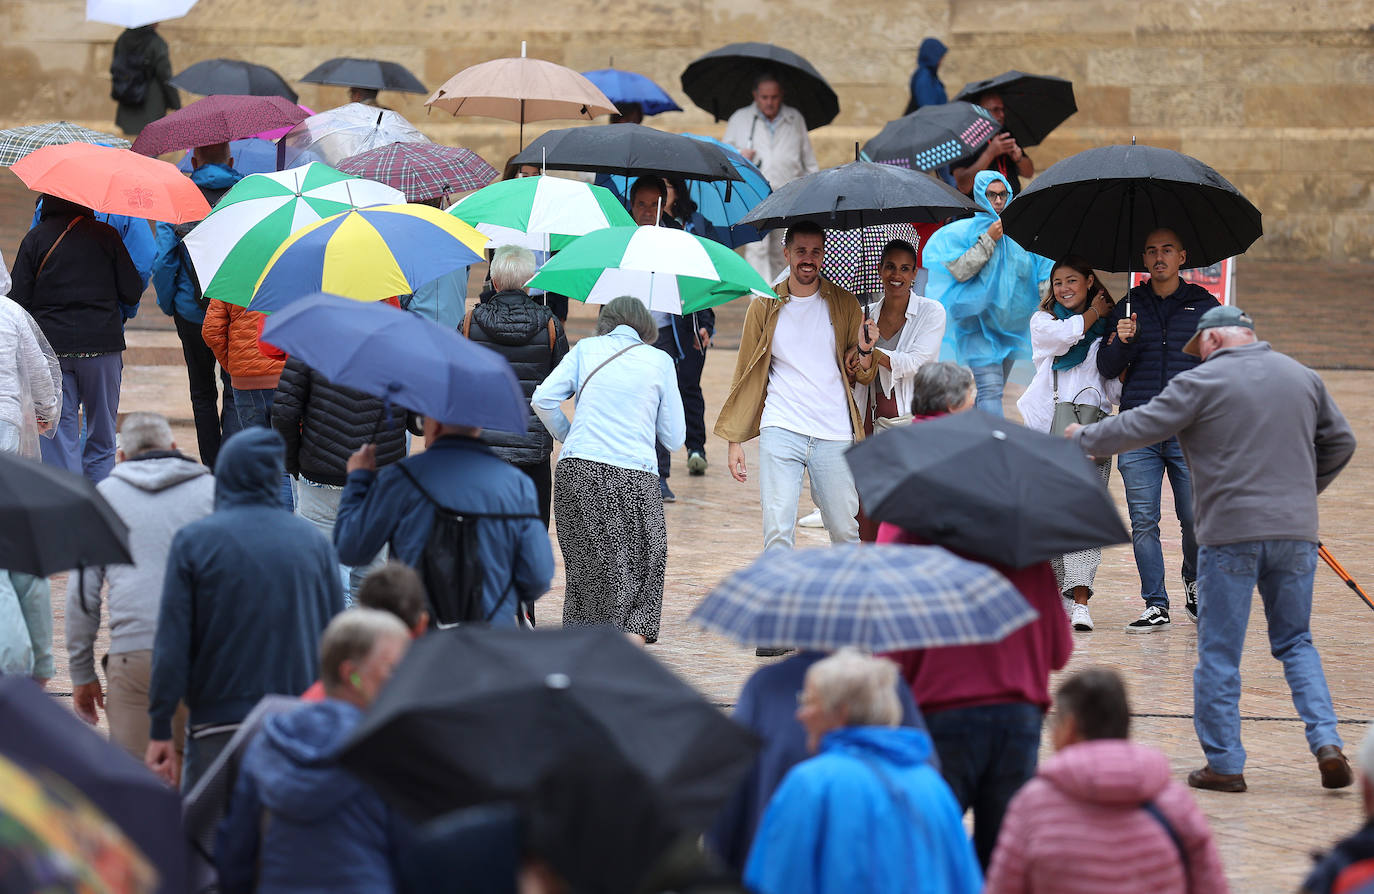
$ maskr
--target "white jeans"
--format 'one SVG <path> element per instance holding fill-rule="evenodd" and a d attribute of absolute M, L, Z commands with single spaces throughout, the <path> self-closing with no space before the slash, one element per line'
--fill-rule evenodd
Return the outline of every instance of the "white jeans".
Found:
<path fill-rule="evenodd" d="M 343 487 L 316 483 L 301 476 L 293 479 L 295 514 L 315 525 L 332 543 L 336 518 Z M 347 606 L 351 607 L 362 580 L 368 573 L 386 562 L 388 549 L 384 546 L 372 560 L 361 566 L 339 565 Z"/>
<path fill-rule="evenodd" d="M 759 481 L 764 533 L 764 549 L 793 548 L 798 501 L 801 495 L 803 472 L 810 476 L 812 498 L 821 512 L 823 521 L 833 543 L 859 542 L 857 519 L 858 499 L 852 476 L 844 455 L 853 442 L 828 440 L 803 435 L 770 425 L 762 429 L 759 444 Z"/>

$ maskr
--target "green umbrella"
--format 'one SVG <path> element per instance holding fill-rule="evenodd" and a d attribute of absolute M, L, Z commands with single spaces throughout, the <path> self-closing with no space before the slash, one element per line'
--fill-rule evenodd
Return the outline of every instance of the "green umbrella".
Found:
<path fill-rule="evenodd" d="M 274 173 L 253 174 L 242 179 L 223 196 L 210 214 L 183 240 L 205 296 L 246 307 L 251 299 L 256 285 L 273 254 L 293 233 L 318 220 L 356 208 L 382 204 L 405 204 L 404 194 L 390 186 L 344 174 L 322 163 L 313 162 L 301 167 Z"/>
<path fill-rule="evenodd" d="M 493 246 L 508 244 L 544 251 L 563 249 L 578 237 L 603 228 L 634 225 L 634 221 L 612 191 L 579 181 L 556 177 L 538 176 L 512 179 L 491 184 L 469 195 L 450 208 L 449 212 L 491 238 Z"/>
<path fill-rule="evenodd" d="M 646 226 L 608 228 L 580 237 L 546 263 L 528 284 L 593 304 L 602 304 L 624 294 L 640 298 L 650 309 L 677 314 L 687 314 L 724 303 L 747 294 L 770 298 L 776 297 L 766 281 L 735 252 L 718 243 L 676 229 Z"/>

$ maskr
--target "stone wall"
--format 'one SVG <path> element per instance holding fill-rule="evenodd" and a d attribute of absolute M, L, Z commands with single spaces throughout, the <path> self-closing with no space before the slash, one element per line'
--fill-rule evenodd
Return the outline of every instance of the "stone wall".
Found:
<path fill-rule="evenodd" d="M 765 39 L 806 55 L 837 89 L 843 110 L 834 123 L 812 134 L 822 165 L 839 163 L 904 107 L 916 46 L 928 34 L 951 46 L 941 74 L 952 95 L 964 82 L 1012 68 L 1073 79 L 1081 110 L 1031 154 L 1040 168 L 1086 147 L 1130 140 L 1178 149 L 1214 165 L 1263 210 L 1266 234 L 1251 250 L 1251 256 L 1291 260 L 1366 260 L 1374 258 L 1374 0 L 1161 0 L 1142 4 L 1087 0 L 655 0 L 537 0 L 523 4 L 494 0 L 382 0 L 202 0 L 189 16 L 161 25 L 177 69 L 219 55 L 269 64 L 291 80 L 332 55 L 366 55 L 403 61 L 433 88 L 468 64 L 517 53 L 523 39 L 531 54 L 584 70 L 613 64 L 645 72 L 689 106 L 678 85 L 679 72 L 696 56 L 728 41 Z M 109 128 L 108 63 L 117 28 L 84 22 L 84 0 L 2 0 L 0 74 L 7 88 L 0 98 L 0 127 L 64 117 Z M 427 113 L 421 98 L 390 94 L 383 99 L 437 140 L 472 147 L 498 166 L 518 147 L 515 124 Z M 695 108 L 650 119 L 661 128 L 720 134 L 723 127 Z M 318 110 L 344 102 L 343 89 L 298 84 L 302 102 Z M 546 122 L 525 129 L 530 135 L 565 122 Z"/>

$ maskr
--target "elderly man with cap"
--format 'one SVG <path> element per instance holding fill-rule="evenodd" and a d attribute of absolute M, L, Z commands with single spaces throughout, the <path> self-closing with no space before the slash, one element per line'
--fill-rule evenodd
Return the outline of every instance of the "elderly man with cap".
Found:
<path fill-rule="evenodd" d="M 1265 611 L 1272 654 L 1280 660 L 1325 788 L 1350 786 L 1353 774 L 1343 752 L 1331 698 L 1309 627 L 1318 543 L 1317 497 L 1348 463 L 1356 447 L 1352 430 L 1316 373 L 1257 339 L 1252 318 L 1236 307 L 1220 306 L 1203 313 L 1184 351 L 1202 358 L 1200 365 L 1174 376 L 1159 394 L 1140 407 L 1085 427 L 1071 425 L 1067 433 L 1088 455 L 1106 456 L 1176 435 L 1193 474 L 1199 577 L 1198 661 L 1194 671 L 1195 729 L 1208 764 L 1187 777 L 1192 787 L 1231 792 L 1245 791 L 1244 766 L 1246 754 L 1240 740 L 1240 663 L 1253 592 L 1257 584 Z"/>

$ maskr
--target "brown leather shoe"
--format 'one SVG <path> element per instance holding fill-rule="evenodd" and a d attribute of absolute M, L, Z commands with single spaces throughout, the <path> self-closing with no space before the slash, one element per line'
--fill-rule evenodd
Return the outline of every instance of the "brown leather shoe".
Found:
<path fill-rule="evenodd" d="M 1187 782 L 1190 787 L 1221 792 L 1244 792 L 1248 789 L 1242 774 L 1217 774 L 1209 765 L 1194 771 L 1187 776 Z"/>
<path fill-rule="evenodd" d="M 1316 754 L 1323 787 L 1329 789 L 1335 789 L 1350 786 L 1353 782 L 1353 775 L 1349 761 L 1338 746 L 1333 744 L 1320 747 Z"/>

